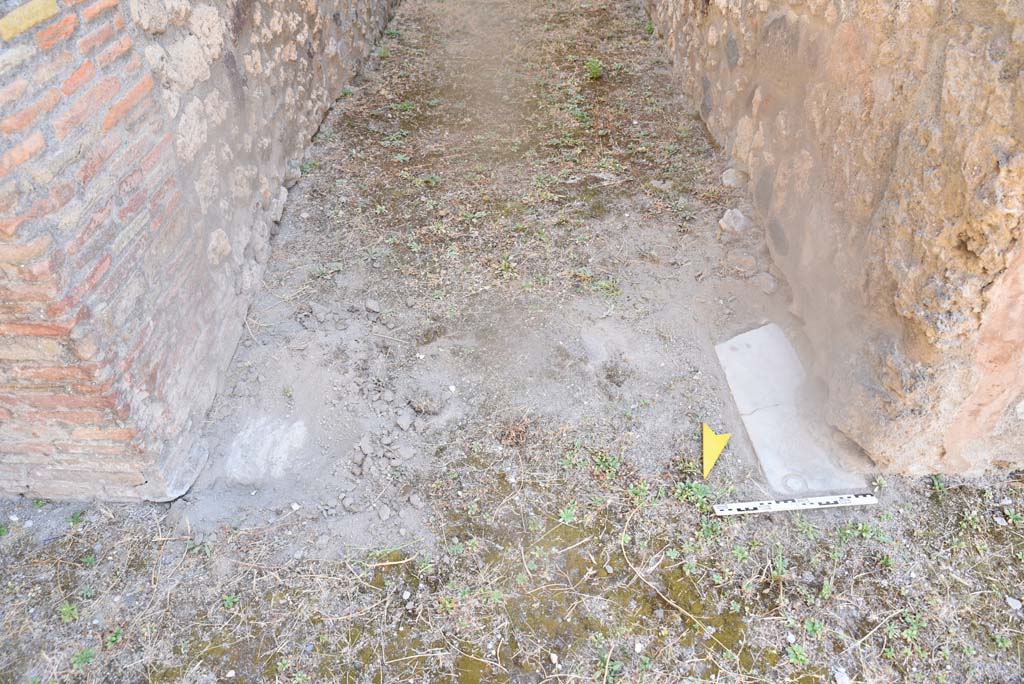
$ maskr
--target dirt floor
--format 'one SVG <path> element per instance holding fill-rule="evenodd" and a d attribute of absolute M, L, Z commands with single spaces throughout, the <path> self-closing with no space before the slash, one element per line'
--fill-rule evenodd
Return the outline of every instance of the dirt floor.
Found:
<path fill-rule="evenodd" d="M 348 90 L 324 123 L 289 197 L 266 276 L 223 390 L 204 430 L 212 462 L 190 494 L 172 505 L 88 505 L 35 501 L 0 502 L 0 682 L 598 682 L 1020 682 L 1024 641 L 1024 496 L 1018 474 L 967 482 L 875 478 L 878 507 L 724 519 L 709 514 L 712 503 L 770 496 L 714 355 L 713 344 L 772 320 L 799 342 L 799 324 L 788 315 L 785 285 L 773 274 L 759 229 L 723 230 L 718 223 L 726 209 L 747 209 L 746 190 L 722 185 L 726 165 L 675 82 L 639 3 L 566 0 L 405 0 L 363 79 Z M 709 480 L 700 479 L 700 422 L 737 433 Z"/>

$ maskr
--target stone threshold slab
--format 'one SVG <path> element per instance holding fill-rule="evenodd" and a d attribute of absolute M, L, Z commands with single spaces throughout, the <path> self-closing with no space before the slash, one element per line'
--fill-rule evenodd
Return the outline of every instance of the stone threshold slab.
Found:
<path fill-rule="evenodd" d="M 839 464 L 840 448 L 830 436 L 831 430 L 820 417 L 812 415 L 800 402 L 806 379 L 804 368 L 784 332 L 776 324 L 769 324 L 737 336 L 716 346 L 715 350 L 747 432 L 769 486 L 780 496 L 798 496 L 863 490 L 869 485 L 864 475 L 846 470 Z"/>

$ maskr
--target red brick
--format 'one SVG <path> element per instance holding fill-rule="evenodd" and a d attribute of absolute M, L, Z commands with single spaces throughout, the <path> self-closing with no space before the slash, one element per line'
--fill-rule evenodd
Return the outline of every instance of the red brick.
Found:
<path fill-rule="evenodd" d="M 133 73 L 141 67 L 142 63 L 140 55 L 136 52 L 137 53 L 133 53 L 125 67 L 126 73 Z"/>
<path fill-rule="evenodd" d="M 102 408 L 111 409 L 116 406 L 116 399 L 112 396 L 85 396 L 58 394 L 38 394 L 20 393 L 14 394 L 0 395 L 0 404 L 10 406 L 25 406 L 54 409 L 63 408 L 71 409 L 92 408 Z M 4 450 L 0 446 L 0 451 Z"/>
<path fill-rule="evenodd" d="M 140 162 L 141 167 L 147 171 L 151 170 L 156 163 L 169 147 L 172 139 L 172 134 L 168 132 Z"/>
<path fill-rule="evenodd" d="M 61 411 L 53 410 L 19 411 L 19 418 L 27 423 L 62 422 L 77 425 L 101 425 L 107 423 L 110 419 L 110 415 L 104 410 L 84 408 L 86 409 L 74 409 Z"/>
<path fill-rule="evenodd" d="M 131 428 L 80 428 L 72 431 L 72 438 L 76 440 L 126 441 L 134 439 L 136 435 L 136 431 Z"/>
<path fill-rule="evenodd" d="M 95 235 L 97 231 L 107 220 L 110 216 L 113 203 L 112 199 L 107 199 L 103 206 L 98 209 L 89 217 L 88 222 L 83 230 L 66 246 L 65 251 L 69 256 L 73 256 Z"/>
<path fill-rule="evenodd" d="M 72 73 L 64 82 L 61 86 L 61 91 L 66 95 L 71 95 L 94 76 L 95 70 L 92 61 L 87 60 Z"/>
<path fill-rule="evenodd" d="M 10 281 L 0 286 L 0 300 L 7 300 L 4 304 L 12 302 L 44 302 L 51 301 L 58 294 L 56 284 L 52 282 L 23 284 Z M 12 310 L 25 311 L 22 309 L 12 308 Z"/>
<path fill-rule="evenodd" d="M 26 281 L 38 281 L 50 279 L 56 277 L 59 268 L 63 261 L 61 254 L 55 253 L 44 259 L 22 266 L 17 269 L 17 276 Z"/>
<path fill-rule="evenodd" d="M 108 77 L 101 80 L 84 94 L 79 97 L 72 105 L 53 120 L 53 125 L 58 138 L 63 139 L 75 128 L 92 115 L 98 112 L 104 104 L 114 97 L 120 88 L 120 83 L 116 77 Z"/>
<path fill-rule="evenodd" d="M 35 36 L 36 41 L 40 48 L 47 51 L 60 41 L 68 37 L 74 32 L 78 21 L 77 16 L 73 14 L 69 14 L 59 21 L 37 32 Z"/>
<path fill-rule="evenodd" d="M 15 210 L 20 202 L 22 192 L 16 183 L 10 181 L 0 188 L 0 213 L 7 213 Z"/>
<path fill-rule="evenodd" d="M 155 96 L 150 95 L 144 98 L 136 107 L 129 111 L 123 119 L 125 126 L 131 129 L 144 127 L 145 125 L 153 120 L 152 114 L 160 114 L 159 105 Z"/>
<path fill-rule="evenodd" d="M 112 23 L 108 23 L 99 27 L 83 37 L 78 42 L 79 51 L 83 53 L 87 53 L 106 42 L 114 35 L 114 27 Z"/>
<path fill-rule="evenodd" d="M 69 332 L 73 324 L 71 321 L 62 323 L 35 323 L 31 322 L 23 323 L 4 323 L 0 322 L 0 335 L 52 336 L 64 336 Z"/>
<path fill-rule="evenodd" d="M 91 454 L 114 455 L 120 455 L 125 453 L 125 445 L 118 445 L 100 444 L 80 442 L 72 442 L 58 441 L 53 444 L 61 454 Z M 92 471 L 94 468 L 94 464 L 88 463 L 82 463 L 82 469 Z M 110 480 L 109 475 L 105 475 L 103 480 Z"/>
<path fill-rule="evenodd" d="M 45 217 L 62 208 L 74 197 L 74 186 L 67 182 L 60 182 L 52 186 L 49 193 L 46 197 L 38 199 L 28 210 L 17 216 L 0 219 L 0 233 L 8 237 L 12 236 L 22 222 L 27 220 Z"/>
<path fill-rule="evenodd" d="M 132 38 L 128 35 L 124 35 L 101 52 L 96 57 L 96 62 L 100 67 L 104 67 L 108 66 L 131 48 L 133 44 Z"/>
<path fill-rule="evenodd" d="M 52 243 L 50 236 L 44 234 L 27 243 L 20 244 L 14 243 L 0 243 L 0 264 L 5 264 L 14 265 L 27 263 L 39 257 L 49 248 Z"/>
<path fill-rule="evenodd" d="M 90 291 L 108 270 L 113 259 L 109 254 L 101 258 L 94 268 L 92 272 L 63 298 L 47 307 L 47 315 L 51 317 L 62 315 L 80 301 L 82 297 Z"/>
<path fill-rule="evenodd" d="M 141 189 L 134 194 L 128 201 L 118 212 L 117 217 L 119 221 L 124 221 L 133 216 L 145 205 L 147 194 L 145 189 Z"/>
<path fill-rule="evenodd" d="M 23 454 L 51 454 L 55 452 L 55 447 L 52 443 L 44 442 L 0 442 L 0 453 Z M 12 460 L 5 456 L 4 460 L 8 462 Z"/>
<path fill-rule="evenodd" d="M 12 147 L 0 156 L 0 177 L 4 177 L 23 163 L 37 154 L 44 148 L 45 144 L 43 136 L 40 131 L 35 131 L 25 139 Z"/>
<path fill-rule="evenodd" d="M 107 115 L 104 119 L 102 126 L 103 130 L 108 130 L 115 125 L 126 114 L 146 95 L 152 90 L 154 83 L 152 74 L 147 73 L 117 102 L 111 107 Z"/>
<path fill-rule="evenodd" d="M 71 390 L 77 394 L 106 394 L 112 389 L 114 382 L 113 377 L 102 382 L 76 383 L 71 386 Z"/>
<path fill-rule="evenodd" d="M 156 213 L 164 199 L 171 193 L 176 191 L 176 180 L 173 176 L 166 179 L 157 189 L 152 195 L 150 201 L 150 211 Z"/>
<path fill-rule="evenodd" d="M 0 121 L 0 130 L 8 136 L 26 129 L 40 115 L 53 109 L 60 99 L 60 92 L 52 88 L 30 105 Z"/>
<path fill-rule="evenodd" d="M 12 379 L 55 381 L 62 381 L 75 380 L 82 381 L 91 379 L 93 367 L 79 366 L 14 366 L 7 369 L 7 375 Z"/>
<path fill-rule="evenodd" d="M 104 12 L 109 9 L 117 6 L 119 0 L 98 0 L 85 7 L 81 10 L 83 18 L 88 23 Z"/>
<path fill-rule="evenodd" d="M 29 219 L 28 213 L 0 219 L 0 235 L 9 238 L 14 234 L 23 222 Z"/>
<path fill-rule="evenodd" d="M 113 153 L 120 147 L 122 138 L 120 133 L 109 133 L 90 150 L 78 172 L 78 179 L 82 181 L 82 185 L 87 185 L 93 179 Z"/>
<path fill-rule="evenodd" d="M 122 195 L 126 195 L 137 189 L 140 185 L 144 177 L 143 169 L 137 168 L 122 178 L 118 186 L 119 191 Z"/>
<path fill-rule="evenodd" d="M 3 107 L 21 97 L 28 85 L 28 81 L 22 78 L 20 78 L 1 88 L 0 89 L 0 107 Z"/>
<path fill-rule="evenodd" d="M 15 304 L 10 301 L 5 301 L 0 297 L 0 317 L 10 320 L 29 317 L 39 315 L 41 311 L 38 306 L 35 306 L 29 303 L 21 303 Z"/>

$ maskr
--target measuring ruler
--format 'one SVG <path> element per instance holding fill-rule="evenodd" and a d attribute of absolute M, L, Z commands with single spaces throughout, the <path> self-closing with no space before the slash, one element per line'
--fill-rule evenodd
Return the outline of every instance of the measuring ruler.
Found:
<path fill-rule="evenodd" d="M 840 507 L 877 504 L 879 500 L 872 494 L 842 494 L 838 495 L 756 501 L 714 505 L 713 509 L 716 515 L 724 516 L 799 510 L 810 510 Z"/>

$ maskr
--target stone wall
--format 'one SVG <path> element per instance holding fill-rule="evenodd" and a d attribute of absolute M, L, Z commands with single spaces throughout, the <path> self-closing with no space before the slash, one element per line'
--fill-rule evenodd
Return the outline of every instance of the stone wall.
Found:
<path fill-rule="evenodd" d="M 712 133 L 750 178 L 749 187 L 773 257 L 792 285 L 795 311 L 805 322 L 817 372 L 829 385 L 828 419 L 886 469 L 901 472 L 979 472 L 993 465 L 1024 464 L 1024 253 L 1021 248 L 1024 179 L 1024 4 L 1021 0 L 647 0 L 653 24 L 664 38 Z"/>
<path fill-rule="evenodd" d="M 359 68 L 388 19 L 395 0 L 233 0 L 208 4 L 177 0 L 0 0 L 0 491 L 46 497 L 98 495 L 109 499 L 169 499 L 184 492 L 205 460 L 191 442 L 239 338 L 250 294 L 260 279 L 273 221 L 280 217 L 288 184 L 298 177 L 298 159 L 332 101 Z"/>

